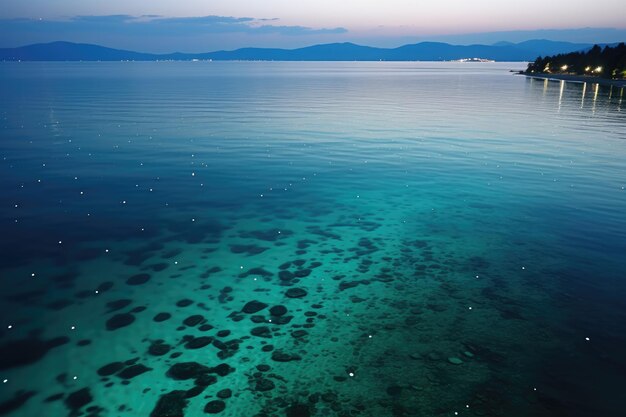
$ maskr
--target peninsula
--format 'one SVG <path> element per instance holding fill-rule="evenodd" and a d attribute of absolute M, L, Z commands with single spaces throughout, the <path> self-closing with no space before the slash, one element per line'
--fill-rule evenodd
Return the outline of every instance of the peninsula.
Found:
<path fill-rule="evenodd" d="M 571 81 L 597 83 L 622 87 L 626 86 L 626 46 L 623 42 L 613 46 L 602 47 L 595 45 L 587 50 L 537 58 L 534 62 L 529 63 L 524 75 L 532 77 Z"/>

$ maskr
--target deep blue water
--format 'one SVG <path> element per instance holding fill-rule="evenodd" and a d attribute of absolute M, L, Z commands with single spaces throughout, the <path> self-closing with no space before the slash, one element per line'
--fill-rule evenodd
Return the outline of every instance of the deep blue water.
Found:
<path fill-rule="evenodd" d="M 623 388 L 626 384 L 626 125 L 623 88 L 529 79 L 508 72 L 524 64 L 428 63 L 125 62 L 119 63 L 0 63 L 0 296 L 0 416 L 205 416 L 205 409 L 224 416 L 615 416 L 624 414 Z"/>

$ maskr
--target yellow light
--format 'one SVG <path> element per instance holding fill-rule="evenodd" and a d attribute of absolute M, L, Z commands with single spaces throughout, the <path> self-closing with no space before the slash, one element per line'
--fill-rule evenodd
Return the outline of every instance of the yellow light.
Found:
<path fill-rule="evenodd" d="M 586 72 L 590 71 L 591 67 L 589 66 L 588 65 L 585 69 Z"/>
<path fill-rule="evenodd" d="M 562 67 L 561 65 L 561 70 L 565 71 L 566 69 L 567 71 L 568 65 L 563 65 Z"/>
<path fill-rule="evenodd" d="M 596 67 L 594 71 L 599 73 L 600 72 L 602 71 L 602 67 L 601 66 L 597 66 L 599 67 Z"/>

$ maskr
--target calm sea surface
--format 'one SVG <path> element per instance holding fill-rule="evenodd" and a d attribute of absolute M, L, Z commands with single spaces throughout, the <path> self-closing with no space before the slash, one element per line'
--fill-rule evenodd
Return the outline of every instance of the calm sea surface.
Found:
<path fill-rule="evenodd" d="M 232 417 L 421 416 L 624 416 L 626 376 L 626 104 L 623 89 L 587 84 L 532 80 L 508 72 L 525 66 L 519 63 L 429 63 L 125 62 L 117 63 L 0 63 L 0 416 L 193 417 L 213 414 Z"/>

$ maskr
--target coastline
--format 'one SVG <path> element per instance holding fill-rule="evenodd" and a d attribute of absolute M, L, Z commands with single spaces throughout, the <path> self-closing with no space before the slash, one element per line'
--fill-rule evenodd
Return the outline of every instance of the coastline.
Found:
<path fill-rule="evenodd" d="M 616 80 L 597 77 L 581 76 L 577 75 L 557 74 L 537 73 L 529 74 L 524 72 L 520 72 L 521 75 L 532 78 L 553 80 L 584 83 L 596 83 L 605 86 L 626 87 L 626 80 Z"/>

